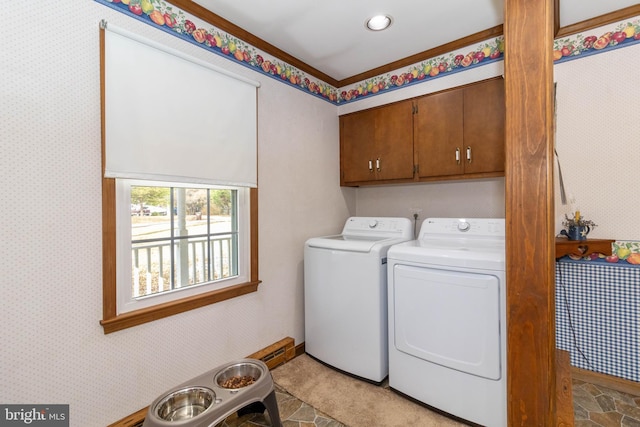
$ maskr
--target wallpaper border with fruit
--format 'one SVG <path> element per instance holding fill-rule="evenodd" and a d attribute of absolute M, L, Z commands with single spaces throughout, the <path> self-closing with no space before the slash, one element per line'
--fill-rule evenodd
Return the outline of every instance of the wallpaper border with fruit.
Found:
<path fill-rule="evenodd" d="M 343 104 L 434 79 L 504 59 L 504 40 L 502 36 L 453 52 L 426 60 L 398 70 L 340 88 L 336 88 L 298 69 L 211 25 L 162 0 L 94 0 L 100 3 L 234 62 L 334 104 Z M 554 40 L 554 64 L 608 51 L 640 42 L 640 17 L 603 27 L 595 34 L 578 34 Z"/>

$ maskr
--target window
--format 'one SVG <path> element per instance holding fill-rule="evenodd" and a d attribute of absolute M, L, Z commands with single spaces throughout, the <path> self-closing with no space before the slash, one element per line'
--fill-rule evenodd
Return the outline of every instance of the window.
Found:
<path fill-rule="evenodd" d="M 103 22 L 100 33 L 101 47 L 103 205 L 103 332 L 108 333 L 256 291 L 258 286 L 257 237 L 257 83 L 238 76 Z M 145 76 L 143 84 L 131 75 Z"/>
<path fill-rule="evenodd" d="M 210 265 L 211 255 L 206 262 L 207 266 L 203 268 L 203 255 L 191 256 L 188 266 L 193 270 L 193 260 L 200 262 L 200 267 L 195 267 L 198 272 L 195 276 L 191 272 L 188 280 L 169 282 L 170 276 L 163 280 L 163 293 L 154 292 L 154 267 L 156 275 L 160 274 L 159 266 L 153 267 L 147 276 L 146 259 L 137 248 L 145 244 L 145 239 L 133 232 L 134 224 L 164 223 L 161 227 L 179 227 L 180 216 L 177 198 L 190 191 L 205 191 L 213 205 L 214 194 L 222 189 L 215 187 L 160 187 L 172 193 L 176 204 L 169 202 L 167 211 L 162 204 L 143 203 L 142 210 L 136 198 L 131 199 L 131 191 L 141 182 L 103 178 L 103 319 L 101 323 L 106 334 L 253 292 L 258 289 L 257 188 L 241 188 L 225 189 L 230 196 L 235 193 L 236 198 L 229 206 L 229 216 L 223 211 L 226 223 L 223 227 L 227 232 L 210 229 L 203 233 L 190 226 L 197 222 L 206 224 L 205 214 L 215 217 L 214 206 L 208 210 L 194 211 L 195 206 L 185 202 L 185 221 L 192 224 L 184 224 L 194 233 L 182 239 L 173 239 L 174 245 L 179 246 L 178 241 L 188 241 L 187 246 L 199 240 L 208 239 L 210 243 L 204 247 L 213 251 L 213 261 L 217 260 L 215 253 L 221 249 L 214 247 L 218 241 L 224 242 L 224 236 L 235 236 L 237 246 L 229 251 L 223 248 L 232 257 L 227 261 L 230 269 L 221 274 L 213 271 L 220 266 Z M 178 260 L 172 267 L 171 256 L 163 255 L 163 276 L 166 269 L 181 269 Z M 135 295 L 135 268 L 145 276 L 137 279 L 139 292 Z M 151 265 L 160 263 L 159 255 L 151 255 Z M 147 279 L 149 275 L 152 292 L 147 294 Z M 162 241 L 171 242 L 171 238 L 154 241 L 158 246 Z M 205 276 L 198 275 L 208 268 L 212 270 Z M 122 265 L 117 261 L 121 255 L 126 265 Z M 136 248 L 138 252 L 137 267 L 135 260 Z"/>
<path fill-rule="evenodd" d="M 230 188 L 174 184 L 175 185 L 125 180 L 116 180 L 117 217 L 118 231 L 116 235 L 118 275 L 117 282 L 118 312 L 127 312 L 229 286 L 249 281 L 247 274 L 249 241 L 248 194 L 247 188 Z"/>

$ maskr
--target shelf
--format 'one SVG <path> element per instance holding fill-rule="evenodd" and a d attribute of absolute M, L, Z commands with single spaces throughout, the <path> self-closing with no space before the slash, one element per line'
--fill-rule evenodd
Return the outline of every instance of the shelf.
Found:
<path fill-rule="evenodd" d="M 566 255 L 587 256 L 594 252 L 601 253 L 607 256 L 612 255 L 612 243 L 616 240 L 610 239 L 597 239 L 575 240 L 569 240 L 565 237 L 556 237 L 555 259 L 557 259 Z"/>

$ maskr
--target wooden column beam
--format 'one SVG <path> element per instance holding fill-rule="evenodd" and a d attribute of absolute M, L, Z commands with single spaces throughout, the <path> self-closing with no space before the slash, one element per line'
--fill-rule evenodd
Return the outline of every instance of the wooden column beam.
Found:
<path fill-rule="evenodd" d="M 507 258 L 507 332 L 508 426 L 551 426 L 555 424 L 555 367 L 554 231 L 553 158 L 553 63 L 552 56 L 555 0 L 505 0 L 505 92 L 506 114 L 506 170 L 505 174 Z"/>

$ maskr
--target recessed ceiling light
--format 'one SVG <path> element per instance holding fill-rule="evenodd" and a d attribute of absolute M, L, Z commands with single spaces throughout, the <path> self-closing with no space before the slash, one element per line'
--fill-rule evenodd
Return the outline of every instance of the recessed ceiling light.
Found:
<path fill-rule="evenodd" d="M 387 15 L 377 15 L 367 20 L 366 25 L 367 28 L 373 31 L 379 31 L 383 30 L 387 28 L 391 25 L 392 21 L 391 17 Z"/>

